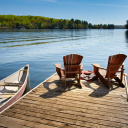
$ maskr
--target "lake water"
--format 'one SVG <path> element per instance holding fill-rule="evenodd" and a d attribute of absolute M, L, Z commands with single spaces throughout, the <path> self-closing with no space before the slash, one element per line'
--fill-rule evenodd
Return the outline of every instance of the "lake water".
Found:
<path fill-rule="evenodd" d="M 93 66 L 90 64 L 94 63 L 98 63 L 102 66 L 106 67 L 107 65 L 108 60 L 108 56 L 115 54 L 122 53 L 128 55 L 128 31 L 124 29 L 104 30 L 61 30 L 55 29 L 57 30 L 0 30 L 0 79 L 2 79 L 6 77 L 19 69 L 27 64 L 31 65 L 30 66 L 30 74 L 31 88 L 33 88 L 57 71 L 55 69 L 54 63 L 61 63 L 63 66 L 63 56 L 68 54 L 75 53 L 79 54 L 84 56 L 82 63 L 84 67 L 84 70 L 93 70 Z M 128 73 L 128 57 L 125 61 L 125 72 Z"/>

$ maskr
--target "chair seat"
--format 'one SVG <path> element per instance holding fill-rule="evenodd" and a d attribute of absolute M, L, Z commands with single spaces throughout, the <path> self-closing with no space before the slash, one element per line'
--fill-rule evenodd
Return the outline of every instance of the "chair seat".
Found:
<path fill-rule="evenodd" d="M 105 77 L 107 72 L 106 70 L 100 69 L 99 72 L 101 75 Z"/>

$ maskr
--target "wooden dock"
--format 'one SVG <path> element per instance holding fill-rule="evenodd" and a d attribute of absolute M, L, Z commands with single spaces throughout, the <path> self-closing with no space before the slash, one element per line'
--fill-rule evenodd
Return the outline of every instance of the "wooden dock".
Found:
<path fill-rule="evenodd" d="M 82 127 L 103 128 L 111 128 L 115 127 L 122 128 L 128 128 L 128 103 L 125 96 L 125 88 L 122 88 L 117 85 L 113 85 L 113 89 L 109 90 L 99 81 L 87 82 L 81 79 L 82 89 L 80 89 L 75 85 L 69 85 L 67 89 L 65 90 L 58 76 L 55 74 L 49 78 L 34 89 L 24 96 L 16 103 L 9 108 L 0 115 L 0 127 L 5 128 L 30 128 L 28 127 L 35 128 L 78 128 Z"/>

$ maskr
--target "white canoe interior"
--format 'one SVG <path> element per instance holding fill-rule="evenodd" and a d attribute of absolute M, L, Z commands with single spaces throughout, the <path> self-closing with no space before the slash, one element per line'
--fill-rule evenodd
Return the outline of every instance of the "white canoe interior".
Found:
<path fill-rule="evenodd" d="M 0 81 L 0 107 L 4 105 L 2 104 L 6 104 L 7 101 L 18 92 L 24 83 L 25 80 L 27 76 L 28 66 L 27 64 L 26 66 L 22 68 L 13 74 L 7 77 Z"/>

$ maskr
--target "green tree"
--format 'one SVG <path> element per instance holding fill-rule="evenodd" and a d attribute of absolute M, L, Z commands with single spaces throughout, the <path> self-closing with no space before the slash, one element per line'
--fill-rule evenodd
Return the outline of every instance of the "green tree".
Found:
<path fill-rule="evenodd" d="M 92 28 L 92 24 L 90 22 L 88 25 L 88 28 L 92 29 L 90 28 Z"/>
<path fill-rule="evenodd" d="M 108 27 L 105 23 L 103 26 L 103 29 L 107 29 Z"/>
<path fill-rule="evenodd" d="M 128 21 L 127 19 L 126 29 L 128 29 Z"/>
<path fill-rule="evenodd" d="M 112 24 L 108 24 L 108 29 L 114 29 L 115 27 L 116 26 Z"/>
<path fill-rule="evenodd" d="M 68 28 L 70 29 L 74 29 L 75 27 L 74 23 L 74 19 L 71 19 L 68 24 Z"/>

